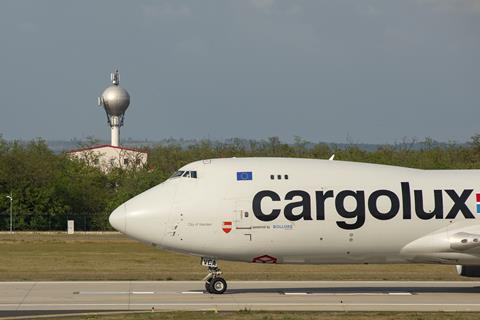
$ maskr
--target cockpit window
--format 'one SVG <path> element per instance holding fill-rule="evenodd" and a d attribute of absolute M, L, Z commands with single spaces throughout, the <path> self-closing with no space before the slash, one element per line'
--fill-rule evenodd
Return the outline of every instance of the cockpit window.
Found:
<path fill-rule="evenodd" d="M 169 178 L 176 178 L 180 177 L 185 178 L 197 178 L 197 171 L 187 171 L 179 170 L 181 171 L 177 171 Z"/>
<path fill-rule="evenodd" d="M 186 171 L 177 171 L 175 172 L 174 172 L 170 178 L 172 178 L 181 177 L 184 173 Z"/>
<path fill-rule="evenodd" d="M 183 177 L 190 178 L 195 178 L 196 180 L 197 176 L 197 171 L 186 171 L 183 176 Z"/>

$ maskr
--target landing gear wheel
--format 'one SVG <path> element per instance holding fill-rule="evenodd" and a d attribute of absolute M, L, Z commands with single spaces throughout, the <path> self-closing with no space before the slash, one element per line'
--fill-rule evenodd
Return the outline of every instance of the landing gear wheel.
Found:
<path fill-rule="evenodd" d="M 223 294 L 227 289 L 227 285 L 226 281 L 222 278 L 221 277 L 218 277 L 211 279 L 209 283 L 209 289 L 211 290 L 206 290 L 209 292 L 215 294 Z"/>

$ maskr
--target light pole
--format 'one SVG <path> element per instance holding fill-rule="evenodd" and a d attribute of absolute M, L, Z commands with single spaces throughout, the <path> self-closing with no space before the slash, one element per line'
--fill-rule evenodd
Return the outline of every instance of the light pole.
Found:
<path fill-rule="evenodd" d="M 13 222 L 12 215 L 13 209 L 12 211 L 13 206 L 12 201 L 13 203 L 13 197 L 11 192 L 10 195 L 5 196 L 10 200 L 10 233 L 14 232 L 13 231 Z"/>

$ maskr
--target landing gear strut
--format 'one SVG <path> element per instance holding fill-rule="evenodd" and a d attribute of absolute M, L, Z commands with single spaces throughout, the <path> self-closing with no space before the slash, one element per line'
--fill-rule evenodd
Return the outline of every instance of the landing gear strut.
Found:
<path fill-rule="evenodd" d="M 223 294 L 227 288 L 227 284 L 223 277 L 221 277 L 222 273 L 221 269 L 217 265 L 216 260 L 212 258 L 202 258 L 201 261 L 203 266 L 208 267 L 209 274 L 202 280 L 205 281 L 205 288 L 208 293 L 215 294 Z"/>

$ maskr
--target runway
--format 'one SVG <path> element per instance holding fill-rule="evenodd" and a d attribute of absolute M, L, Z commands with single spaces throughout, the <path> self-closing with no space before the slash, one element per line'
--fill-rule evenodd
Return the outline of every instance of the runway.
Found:
<path fill-rule="evenodd" d="M 361 281 L 230 281 L 228 291 L 222 295 L 212 295 L 204 292 L 204 283 L 197 281 L 113 281 L 109 282 L 97 281 L 73 282 L 0 282 L 0 315 L 12 315 L 32 311 L 58 311 L 145 310 L 239 310 L 247 309 L 254 310 L 303 310 L 356 311 L 480 311 L 480 282 L 409 282 Z"/>

